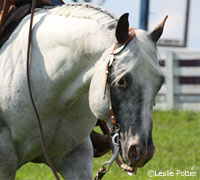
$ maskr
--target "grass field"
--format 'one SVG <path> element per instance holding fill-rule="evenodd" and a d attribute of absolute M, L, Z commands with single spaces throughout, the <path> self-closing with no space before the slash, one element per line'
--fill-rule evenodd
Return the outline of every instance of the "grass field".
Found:
<path fill-rule="evenodd" d="M 154 121 L 153 136 L 154 142 L 156 146 L 156 150 L 153 159 L 144 167 L 138 170 L 136 175 L 130 176 L 125 172 L 120 169 L 114 164 L 109 172 L 104 176 L 103 180 L 150 180 L 148 179 L 156 180 L 170 180 L 174 179 L 183 180 L 200 180 L 200 113 L 197 113 L 186 111 L 171 110 L 173 111 L 154 111 L 153 116 Z M 39 165 L 29 163 L 17 171 L 16 180 L 54 180 L 53 176 L 50 170 L 47 166 L 41 164 Z M 109 160 L 112 154 L 108 154 L 100 159 L 94 159 L 94 176 L 97 170 L 100 166 L 102 162 Z M 156 175 L 167 173 L 169 175 L 170 173 L 174 176 L 161 176 L 148 177 L 148 172 L 151 175 L 156 172 Z M 183 176 L 177 173 L 181 172 Z"/>

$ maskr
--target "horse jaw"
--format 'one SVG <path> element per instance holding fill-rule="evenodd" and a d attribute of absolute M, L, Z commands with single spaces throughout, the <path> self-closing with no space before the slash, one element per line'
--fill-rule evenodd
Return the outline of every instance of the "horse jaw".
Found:
<path fill-rule="evenodd" d="M 95 67 L 94 74 L 91 81 L 89 93 L 89 102 L 90 108 L 94 115 L 99 119 L 109 122 L 110 120 L 109 111 L 109 107 L 108 98 L 107 94 L 104 95 L 105 77 L 106 62 L 105 61 L 101 61 L 101 59 L 105 59 L 105 56 L 107 56 L 107 53 L 104 53 L 102 57 L 97 63 Z"/>

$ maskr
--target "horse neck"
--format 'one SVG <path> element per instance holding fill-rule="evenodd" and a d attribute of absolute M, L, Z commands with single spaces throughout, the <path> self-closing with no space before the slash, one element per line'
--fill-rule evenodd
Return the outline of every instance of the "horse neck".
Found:
<path fill-rule="evenodd" d="M 105 50 L 111 47 L 114 41 L 114 30 L 109 30 L 104 27 L 96 22 L 89 20 L 82 19 L 82 20 L 75 18 L 74 19 L 66 18 L 63 23 L 63 18 L 57 18 L 57 20 L 53 20 L 55 17 L 52 15 L 45 17 L 45 21 L 41 26 L 42 30 L 37 32 L 37 40 L 40 47 L 40 50 L 45 58 L 46 70 L 51 79 L 55 82 L 54 87 L 58 93 L 56 99 L 64 100 L 70 102 L 75 101 L 77 97 L 88 92 L 90 82 L 93 75 L 94 64 L 98 61 Z M 44 37 L 43 31 L 47 33 Z M 53 28 L 49 30 L 49 26 Z M 46 35 L 47 39 L 44 39 Z"/>

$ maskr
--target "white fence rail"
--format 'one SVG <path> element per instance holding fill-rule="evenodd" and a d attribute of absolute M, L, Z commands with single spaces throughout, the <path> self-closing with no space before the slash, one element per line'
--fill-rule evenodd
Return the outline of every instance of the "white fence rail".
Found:
<path fill-rule="evenodd" d="M 162 69 L 165 75 L 165 83 L 160 90 L 156 100 L 156 108 L 161 109 L 168 109 L 177 108 L 198 111 L 200 111 L 200 51 L 169 51 L 159 50 L 159 54 L 162 64 Z"/>

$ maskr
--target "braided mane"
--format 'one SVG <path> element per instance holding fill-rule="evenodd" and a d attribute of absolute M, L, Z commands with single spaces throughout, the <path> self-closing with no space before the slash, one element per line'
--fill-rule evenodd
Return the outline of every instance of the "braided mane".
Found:
<path fill-rule="evenodd" d="M 73 18 L 81 18 L 90 19 L 95 21 L 105 26 L 109 29 L 114 29 L 118 20 L 115 16 L 106 10 L 98 6 L 87 3 L 76 3 L 72 4 L 68 4 L 58 7 L 49 10 L 50 13 L 62 16 Z"/>

